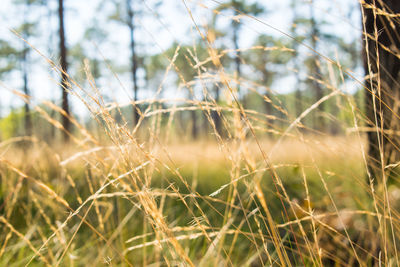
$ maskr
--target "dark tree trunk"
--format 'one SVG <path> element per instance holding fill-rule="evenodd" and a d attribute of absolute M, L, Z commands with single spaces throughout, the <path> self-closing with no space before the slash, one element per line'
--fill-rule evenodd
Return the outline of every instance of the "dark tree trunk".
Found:
<path fill-rule="evenodd" d="M 300 88 L 300 80 L 298 76 L 298 74 L 296 78 L 297 82 L 297 88 L 295 94 L 296 97 L 295 102 L 295 107 L 296 117 L 299 117 L 303 111 L 302 100 L 302 92 Z"/>
<path fill-rule="evenodd" d="M 271 93 L 266 89 L 264 102 L 265 110 L 265 111 L 268 116 L 272 116 L 274 112 L 274 109 L 272 104 Z M 265 67 L 264 68 L 262 71 L 262 80 L 264 85 L 267 86 L 270 84 L 269 81 L 272 78 L 270 77 L 271 73 L 266 69 L 267 64 L 267 60 L 263 60 L 261 64 Z M 267 124 L 267 129 L 269 129 L 273 128 L 274 124 L 274 120 L 270 118 L 267 118 L 266 122 Z"/>
<path fill-rule="evenodd" d="M 298 52 L 298 44 L 295 40 L 293 43 L 294 55 L 293 54 L 294 60 L 294 66 L 297 71 L 295 71 L 296 83 L 296 87 L 295 97 L 296 95 L 295 104 L 295 115 L 296 117 L 300 116 L 303 111 L 302 100 L 302 93 L 300 84 L 301 82 L 299 71 Z M 292 0 L 291 2 L 291 6 L 293 13 L 293 18 L 291 30 L 291 35 L 296 38 L 297 37 L 296 28 L 297 21 L 298 17 L 297 12 L 296 0 Z"/>
<path fill-rule="evenodd" d="M 268 102 L 271 101 L 271 93 L 267 91 L 265 94 L 265 99 L 266 97 L 265 101 L 264 99 L 265 111 L 268 116 L 272 116 L 273 114 L 273 109 L 272 102 Z M 267 126 L 268 128 L 272 128 L 274 124 L 274 120 L 270 118 L 268 118 L 267 121 Z M 266 100 L 268 99 L 269 101 Z"/>
<path fill-rule="evenodd" d="M 242 93 L 240 89 L 240 85 L 239 80 L 241 76 L 241 53 L 239 50 L 239 35 L 240 23 L 234 20 L 232 22 L 232 26 L 233 34 L 232 39 L 234 46 L 235 52 L 235 56 L 234 60 L 235 64 L 235 70 L 238 84 L 237 85 L 238 95 L 242 97 L 242 104 L 245 109 L 246 107 L 246 98 L 245 94 Z M 237 16 L 240 14 L 238 12 L 235 7 L 234 15 Z M 233 6 L 236 7 L 237 5 L 236 1 L 234 0 L 233 2 Z"/>
<path fill-rule="evenodd" d="M 26 42 L 24 42 L 23 53 L 22 57 L 23 65 L 22 69 L 23 73 L 23 93 L 29 97 L 30 95 L 28 84 L 28 54 L 29 52 L 28 47 Z M 30 99 L 26 99 L 28 100 L 25 102 L 24 111 L 24 124 L 25 132 L 27 136 L 31 136 L 32 134 L 32 123 L 29 103 Z M 24 10 L 24 38 L 27 42 L 29 34 L 27 27 L 27 13 L 29 9 L 30 3 L 31 2 L 27 1 L 26 6 Z"/>
<path fill-rule="evenodd" d="M 131 61 L 131 73 L 133 85 L 134 101 L 135 103 L 138 99 L 137 94 L 138 93 L 137 76 L 137 69 L 138 65 L 136 53 L 135 48 L 135 37 L 134 33 L 135 29 L 134 18 L 134 11 L 132 6 L 132 2 L 131 0 L 127 0 L 126 3 L 127 7 L 128 19 L 128 25 L 130 33 L 130 39 Z M 139 113 L 137 110 L 138 107 L 134 104 L 133 107 L 133 117 L 135 125 L 138 122 L 139 118 Z"/>
<path fill-rule="evenodd" d="M 318 47 L 317 46 L 317 42 L 319 31 L 315 20 L 313 0 L 310 5 L 311 27 L 311 46 L 314 51 L 317 51 Z M 318 114 L 314 118 L 314 126 L 316 130 L 321 131 L 325 131 L 326 127 L 324 117 Z M 315 93 L 315 102 L 319 101 L 323 96 L 323 90 L 321 84 L 314 80 L 313 79 L 312 83 Z M 318 64 L 318 58 L 319 57 L 315 56 L 312 62 L 312 76 L 318 79 L 322 77 L 320 68 Z M 325 109 L 324 103 L 320 103 L 319 110 L 322 114 Z"/>
<path fill-rule="evenodd" d="M 198 137 L 197 121 L 197 117 L 196 110 L 192 110 L 194 111 L 191 111 L 192 123 L 192 136 L 193 140 L 196 140 Z"/>
<path fill-rule="evenodd" d="M 235 60 L 234 58 L 235 64 L 235 69 L 237 76 L 238 79 L 240 79 L 241 71 L 241 63 L 240 59 L 241 55 L 241 51 L 239 49 L 239 36 L 238 38 L 239 27 L 238 22 L 234 21 L 233 24 L 233 40 L 235 52 Z M 237 16 L 237 12 L 235 12 L 235 16 Z M 238 86 L 239 88 L 239 85 Z"/>
<path fill-rule="evenodd" d="M 369 145 L 368 149 L 369 161 L 369 170 L 375 179 L 383 176 L 384 166 L 400 161 L 400 137 L 392 133 L 400 130 L 399 117 L 398 119 L 399 109 L 400 87 L 399 79 L 400 65 L 400 60 L 397 56 L 400 48 L 400 37 L 399 33 L 400 25 L 398 18 L 390 18 L 386 15 L 379 15 L 377 10 L 383 10 L 383 13 L 397 14 L 400 13 L 400 1 L 396 0 L 366 0 L 366 4 L 363 8 L 365 33 L 364 38 L 368 41 L 364 41 L 364 68 L 367 75 L 366 81 L 365 102 L 368 121 L 368 126 L 376 128 L 367 132 Z M 366 5 L 371 5 L 377 8 L 375 11 L 371 7 Z"/>
<path fill-rule="evenodd" d="M 56 39 L 56 33 L 52 31 L 50 31 L 48 36 L 47 43 L 47 50 L 48 54 L 52 53 L 54 49 L 54 43 L 53 41 L 55 37 Z M 50 1 L 46 1 L 47 17 L 47 26 L 50 28 L 52 24 L 53 12 L 51 7 L 51 3 L 48 2 Z M 54 141 L 55 139 L 56 128 L 52 125 L 50 125 L 50 135 L 48 139 L 48 141 Z M 54 118 L 55 112 L 53 109 L 50 112 L 50 116 Z M 52 95 L 52 102 L 56 103 L 56 99 Z M 46 131 L 45 136 L 47 136 L 47 132 Z"/>
<path fill-rule="evenodd" d="M 215 125 L 215 128 L 217 132 L 221 137 L 222 135 L 222 131 L 221 114 L 216 110 L 211 112 L 211 116 Z M 215 101 L 218 107 L 219 104 L 220 98 L 220 90 L 219 86 L 216 85 L 214 86 L 215 90 Z"/>
<path fill-rule="evenodd" d="M 25 132 L 27 136 L 31 136 L 32 134 L 32 122 L 31 118 L 29 102 L 25 102 L 24 109 L 24 122 Z M 30 94 L 28 84 L 28 79 L 27 60 L 27 47 L 24 47 L 23 60 L 23 84 L 24 82 L 23 88 L 24 94 L 28 96 L 29 98 Z M 27 101 L 31 101 L 28 98 Z"/>
<path fill-rule="evenodd" d="M 68 78 L 67 71 L 68 67 L 67 58 L 67 52 L 65 36 L 64 23 L 64 0 L 59 0 L 58 10 L 59 24 L 59 43 L 61 67 L 62 71 L 61 75 L 62 103 L 62 108 L 69 117 L 70 114 L 67 88 L 68 86 Z M 71 124 L 69 118 L 66 116 L 62 116 L 62 124 L 65 130 L 64 137 L 64 141 L 69 141 L 69 136 L 66 132 L 69 132 L 70 132 Z"/>
<path fill-rule="evenodd" d="M 331 111 L 331 115 L 333 120 L 330 124 L 330 134 L 334 136 L 336 136 L 340 134 L 341 132 L 341 126 L 339 122 L 340 104 L 340 99 L 337 98 L 335 102 L 332 102 Z"/>

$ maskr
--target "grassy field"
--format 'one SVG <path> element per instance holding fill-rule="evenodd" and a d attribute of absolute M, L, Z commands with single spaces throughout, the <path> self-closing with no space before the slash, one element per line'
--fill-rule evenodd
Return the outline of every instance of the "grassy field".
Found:
<path fill-rule="evenodd" d="M 166 143 L 151 138 L 140 144 L 129 143 L 100 146 L 49 146 L 37 140 L 14 139 L 1 143 L 1 230 L 0 266 L 7 266 L 58 266 L 149 266 L 184 265 L 207 266 L 317 265 L 335 266 L 374 265 L 385 256 L 394 267 L 396 263 L 396 242 L 398 232 L 390 230 L 399 228 L 397 205 L 400 194 L 398 187 L 390 186 L 388 190 L 390 213 L 385 213 L 385 197 L 381 188 L 373 193 L 367 183 L 361 147 L 365 146 L 365 140 L 356 136 L 336 137 L 316 137 L 301 135 L 302 138 L 290 137 L 279 139 L 239 139 L 219 142 L 207 141 L 180 143 L 173 141 Z"/>
<path fill-rule="evenodd" d="M 150 98 L 127 103 L 118 103 L 97 87 L 87 58 L 81 73 L 87 80 L 78 83 L 45 54 L 39 54 L 57 74 L 65 79 L 61 83 L 70 97 L 86 106 L 87 117 L 81 120 L 58 106 L 57 102 L 39 101 L 14 89 L 6 88 L 31 107 L 30 113 L 20 109 L 1 119 L 0 166 L 0 266 L 283 266 L 399 266 L 400 214 L 399 163 L 377 162 L 383 174 L 372 176 L 368 170 L 368 151 L 367 131 L 375 131 L 380 143 L 384 136 L 398 136 L 398 130 L 380 128 L 375 104 L 375 122 L 366 113 L 364 94 L 373 91 L 364 86 L 364 78 L 374 79 L 375 72 L 357 81 L 353 72 L 334 59 L 319 53 L 316 44 L 317 36 L 310 35 L 311 46 L 300 38 L 291 37 L 296 44 L 291 48 L 279 43 L 263 43 L 244 49 L 217 49 L 213 43 L 218 33 L 195 25 L 203 48 L 177 45 L 157 56 L 162 57 L 156 80 L 141 88 Z M 285 95 L 266 84 L 274 73 L 266 69 L 274 52 L 278 58 L 288 52 L 296 56 L 300 46 L 313 56 L 306 61 L 296 63 L 295 69 L 283 58 L 276 61 L 284 70 L 304 80 Z M 240 63 L 239 51 L 259 65 L 264 78 L 256 82 L 233 68 L 233 62 Z M 32 114 L 33 134 L 25 137 L 24 119 Z M 382 107 L 387 104 L 375 95 L 372 99 Z M 230 19 L 233 25 L 241 18 L 235 9 L 236 15 Z M 357 93 L 349 93 L 346 87 L 349 83 Z M 254 75 L 252 67 L 248 64 L 246 72 Z M 170 77 L 176 77 L 176 83 L 167 83 Z M 234 50 L 238 57 L 227 58 Z M 386 152 L 379 146 L 380 158 Z M 275 73 L 284 78 L 288 74 Z M 389 151 L 399 154 L 394 147 Z M 155 88 L 146 87 L 157 83 Z"/>

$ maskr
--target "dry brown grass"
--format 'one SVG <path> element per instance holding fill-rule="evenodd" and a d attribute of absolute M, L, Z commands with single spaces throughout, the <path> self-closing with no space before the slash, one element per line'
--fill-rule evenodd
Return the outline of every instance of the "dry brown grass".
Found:
<path fill-rule="evenodd" d="M 179 45 L 165 72 L 175 72 L 181 82 L 180 87 L 193 91 L 196 85 L 202 88 L 204 96 L 202 102 L 186 98 L 181 106 L 159 97 L 164 84 L 160 85 L 153 98 L 130 104 L 146 106 L 140 112 L 140 121 L 133 127 L 117 121 L 114 114 L 123 108 L 116 103 L 105 103 L 86 65 L 89 89 L 69 78 L 69 93 L 83 101 L 97 125 L 96 130 L 88 129 L 72 116 L 67 116 L 76 127 L 70 134 L 70 144 L 49 144 L 46 139 L 17 137 L 0 143 L 0 241 L 0 265 L 11 266 L 45 265 L 50 266 L 112 265 L 117 266 L 188 266 L 324 266 L 367 266 L 396 265 L 400 222 L 398 202 L 399 192 L 396 182 L 390 186 L 369 184 L 366 180 L 366 142 L 360 126 L 363 122 L 362 111 L 356 107 L 351 96 L 340 91 L 334 82 L 317 80 L 329 91 L 324 97 L 305 108 L 300 116 L 294 116 L 275 99 L 274 108 L 282 117 L 272 116 L 243 106 L 238 93 L 238 84 L 245 86 L 250 82 L 243 77 L 234 77 L 221 62 L 227 51 L 218 52 L 212 40 L 197 28 L 208 50 L 208 58 L 197 58 L 194 48 L 187 56 L 198 75 L 193 81 L 186 81 L 174 61 L 181 52 Z M 332 99 L 339 99 L 347 104 L 339 107 L 349 109 L 354 124 L 348 134 L 333 137 L 326 133 L 315 131 L 303 121 L 318 111 L 320 105 Z M 201 111 L 209 126 L 209 137 L 192 142 L 185 141 L 175 126 L 176 114 L 194 111 Z M 221 87 L 224 94 L 224 103 L 216 103 L 206 83 L 209 79 Z M 65 132 L 64 127 L 41 106 L 37 106 L 36 111 L 61 133 Z M 219 111 L 226 136 L 219 135 L 210 111 Z M 53 103 L 44 101 L 43 105 L 61 115 L 67 115 Z M 336 67 L 341 76 L 349 73 L 334 61 L 323 57 Z M 52 60 L 42 56 L 57 72 L 63 72 Z M 213 64 L 211 71 L 204 67 L 205 62 Z M 284 49 L 255 47 L 266 51 Z M 269 101 L 266 97 L 259 93 L 260 100 Z M 14 92 L 28 102 L 30 98 Z M 271 119 L 277 125 L 270 125 Z"/>

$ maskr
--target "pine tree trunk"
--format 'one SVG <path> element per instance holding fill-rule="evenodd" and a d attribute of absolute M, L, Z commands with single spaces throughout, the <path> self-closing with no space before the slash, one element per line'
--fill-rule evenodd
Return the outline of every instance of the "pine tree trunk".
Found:
<path fill-rule="evenodd" d="M 67 88 L 68 84 L 68 80 L 67 71 L 68 67 L 67 58 L 67 52 L 65 36 L 64 23 L 64 0 L 59 0 L 58 12 L 59 22 L 59 41 L 60 57 L 60 61 L 62 71 L 61 75 L 62 103 L 62 108 L 69 117 L 70 114 Z M 69 119 L 67 116 L 63 116 L 62 120 L 62 124 L 66 132 L 70 132 L 71 124 Z M 68 141 L 70 136 L 66 133 L 64 133 L 64 141 Z"/>
<path fill-rule="evenodd" d="M 301 87 L 301 81 L 299 71 L 300 71 L 299 67 L 298 50 L 298 43 L 299 42 L 295 41 L 293 42 L 294 56 L 293 54 L 294 60 L 294 68 L 298 70 L 296 72 L 295 70 L 296 85 L 297 89 L 296 87 L 295 97 L 296 95 L 295 104 L 295 117 L 299 117 L 303 111 L 303 103 Z M 297 38 L 296 26 L 298 17 L 297 13 L 297 9 L 296 0 L 292 0 L 291 5 L 293 13 L 293 18 L 291 30 L 291 35 L 295 38 Z"/>
<path fill-rule="evenodd" d="M 193 111 L 189 111 L 191 112 L 192 126 L 192 139 L 195 140 L 198 138 L 198 132 L 197 123 L 197 119 L 196 110 L 191 110 Z"/>
<path fill-rule="evenodd" d="M 28 137 L 32 135 L 32 122 L 31 118 L 29 102 L 25 102 L 24 109 L 24 121 L 25 133 Z M 25 46 L 24 50 L 23 61 L 24 66 L 23 69 L 23 90 L 25 95 L 30 96 L 28 84 L 27 61 L 27 57 L 26 53 L 27 48 Z M 26 100 L 29 101 L 29 99 Z"/>
<path fill-rule="evenodd" d="M 215 125 L 215 128 L 217 132 L 221 137 L 223 135 L 222 131 L 221 114 L 217 111 L 216 110 L 214 111 L 215 110 L 211 111 L 211 116 Z M 220 90 L 219 86 L 215 85 L 214 88 L 216 96 L 215 97 L 215 101 L 217 105 L 219 105 L 220 97 Z"/>
<path fill-rule="evenodd" d="M 132 2 L 131 0 L 127 0 L 126 5 L 127 5 L 128 19 L 128 25 L 130 33 L 130 39 L 131 61 L 131 73 L 133 85 L 134 101 L 135 103 L 138 99 L 137 94 L 138 93 L 137 76 L 137 68 L 138 64 L 137 59 L 135 48 L 136 44 L 135 41 L 135 37 L 134 33 L 135 29 L 134 18 L 134 11 L 132 6 Z M 133 107 L 133 111 L 134 123 L 136 124 L 139 120 L 139 113 L 137 110 L 138 107 L 134 104 Z"/>
<path fill-rule="evenodd" d="M 388 0 L 384 1 L 372 0 L 367 0 L 363 7 L 364 17 L 363 23 L 365 32 L 364 39 L 368 40 L 364 42 L 364 68 L 367 76 L 365 81 L 366 91 L 365 97 L 366 111 L 368 120 L 367 125 L 373 129 L 367 132 L 369 147 L 368 146 L 369 166 L 369 170 L 374 178 L 382 178 L 385 171 L 390 169 L 384 167 L 390 164 L 400 161 L 400 137 L 394 133 L 400 130 L 399 106 L 400 92 L 399 74 L 400 72 L 400 59 L 396 56 L 399 55 L 400 43 L 399 32 L 400 24 L 398 18 L 390 18 L 386 15 L 379 15 L 380 11 L 385 11 L 382 13 L 396 14 L 400 13 L 400 1 L 396 0 Z M 373 4 L 377 9 L 372 9 Z M 385 3 L 383 7 L 381 3 Z"/>
<path fill-rule="evenodd" d="M 241 93 L 239 78 L 240 80 L 241 74 L 241 53 L 239 49 L 239 33 L 240 23 L 234 20 L 232 22 L 232 29 L 233 33 L 232 40 L 234 45 L 235 53 L 235 57 L 234 59 L 236 76 L 238 84 L 237 85 L 237 92 L 240 97 L 241 95 L 243 108 L 246 108 L 246 96 L 242 91 Z M 235 9 L 234 13 L 235 17 L 239 15 L 238 11 Z M 233 7 L 236 7 L 237 5 L 234 0 L 233 3 Z"/>
<path fill-rule="evenodd" d="M 314 51 L 317 51 L 318 47 L 317 46 L 317 42 L 319 31 L 315 20 L 313 0 L 310 5 L 311 21 L 311 46 Z M 314 128 L 319 131 L 325 131 L 326 127 L 324 117 L 317 113 L 314 118 Z M 319 101 L 324 95 L 322 85 L 313 79 L 312 83 L 315 93 L 315 102 Z M 312 63 L 312 75 L 317 79 L 321 79 L 321 72 L 320 68 L 318 64 L 318 58 L 319 57 L 315 56 Z M 321 103 L 319 107 L 319 113 L 323 113 L 325 109 L 324 103 Z"/>
<path fill-rule="evenodd" d="M 24 43 L 22 59 L 23 68 L 22 66 L 23 76 L 23 91 L 25 95 L 29 97 L 30 95 L 28 83 L 28 52 L 29 52 L 27 43 L 25 41 Z M 28 137 L 32 135 L 32 122 L 31 118 L 29 102 L 28 101 L 31 99 L 27 99 L 27 101 L 24 106 L 24 123 L 25 133 Z M 26 1 L 26 5 L 24 11 L 24 38 L 27 42 L 28 40 L 28 35 L 29 35 L 27 27 L 26 27 L 28 22 L 27 19 L 27 13 L 30 7 L 30 1 Z"/>
<path fill-rule="evenodd" d="M 266 115 L 271 116 L 273 115 L 274 111 L 273 104 L 272 106 L 271 92 L 267 90 L 264 95 L 265 96 L 264 103 Z M 264 68 L 262 71 L 262 80 L 264 85 L 267 86 L 270 79 L 270 77 L 271 73 L 266 69 L 267 63 L 268 63 L 267 60 L 263 60 L 261 64 L 265 67 Z M 274 120 L 270 118 L 267 118 L 266 122 L 267 124 L 267 129 L 272 129 L 274 126 Z"/>

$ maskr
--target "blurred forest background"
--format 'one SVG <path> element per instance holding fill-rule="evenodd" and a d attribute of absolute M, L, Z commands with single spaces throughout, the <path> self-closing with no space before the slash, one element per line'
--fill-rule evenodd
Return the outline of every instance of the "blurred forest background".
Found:
<path fill-rule="evenodd" d="M 267 115 L 268 119 L 257 129 L 280 135 L 288 121 L 297 117 L 314 103 L 337 89 L 344 95 L 351 97 L 362 107 L 362 90 L 359 82 L 346 75 L 341 76 L 337 68 L 333 66 L 336 60 L 342 69 L 349 70 L 358 78 L 362 72 L 361 42 L 362 29 L 360 9 L 356 1 L 273 1 L 266 3 L 251 1 L 214 2 L 187 2 L 194 18 L 193 22 L 182 2 L 149 1 L 134 3 L 130 1 L 92 1 L 85 3 L 66 1 L 61 11 L 57 1 L 15 1 L 3 0 L 2 5 L 2 29 L 0 33 L 0 51 L 2 87 L 1 114 L 0 128 L 2 140 L 15 136 L 34 134 L 48 140 L 60 139 L 60 133 L 44 120 L 32 106 L 41 105 L 43 100 L 50 101 L 82 120 L 87 127 L 95 126 L 79 96 L 83 96 L 76 84 L 71 86 L 72 95 L 63 94 L 63 89 L 57 87 L 60 77 L 60 71 L 48 64 L 48 60 L 66 70 L 66 74 L 85 90 L 94 84 L 106 103 L 115 103 L 121 106 L 120 111 L 132 127 L 139 118 L 139 112 L 133 112 L 130 102 L 139 101 L 135 107 L 143 112 L 151 98 L 163 99 L 161 104 L 165 109 L 174 105 L 182 108 L 213 101 L 220 106 L 229 106 L 226 94 L 220 83 L 217 71 L 209 56 L 209 43 L 215 50 L 221 63 L 233 84 L 244 107 Z M 322 104 L 302 121 L 305 130 L 337 135 L 345 133 L 352 123 L 352 116 L 348 105 L 339 97 L 330 99 Z M 208 137 L 210 132 L 208 120 L 203 111 L 189 109 L 185 112 L 179 112 L 174 119 L 174 130 L 180 136 L 194 139 Z M 218 133 L 225 127 L 216 110 L 209 114 L 214 120 Z M 50 116 L 60 121 L 68 132 L 72 129 L 68 122 L 52 111 Z M 173 58 L 176 64 L 169 72 L 165 71 Z M 15 94 L 10 90 L 17 90 L 25 94 L 27 99 Z M 260 23 L 248 16 L 255 16 L 267 23 Z M 334 62 L 326 61 L 324 57 L 331 58 Z"/>

